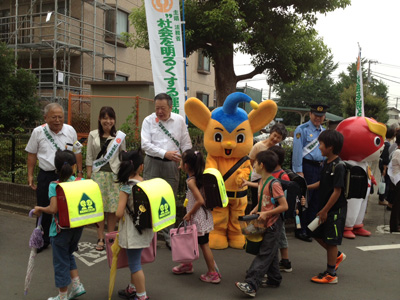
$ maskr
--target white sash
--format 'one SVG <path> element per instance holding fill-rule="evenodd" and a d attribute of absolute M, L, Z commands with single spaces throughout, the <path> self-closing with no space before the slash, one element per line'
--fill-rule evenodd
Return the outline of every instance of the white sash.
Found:
<path fill-rule="evenodd" d="M 121 131 L 118 131 L 116 136 L 111 146 L 107 152 L 103 157 L 101 157 L 93 162 L 92 169 L 94 171 L 96 171 L 109 162 L 110 159 L 117 153 L 120 146 L 124 140 L 126 135 L 126 134 Z"/>
<path fill-rule="evenodd" d="M 307 145 L 303 147 L 302 156 L 303 158 L 308 154 L 318 147 L 319 146 L 318 137 L 317 137 L 308 144 Z"/>
<path fill-rule="evenodd" d="M 49 128 L 47 123 L 42 125 L 44 135 L 46 139 L 46 140 L 54 150 L 61 149 L 56 142 L 56 137 L 54 136 Z"/>

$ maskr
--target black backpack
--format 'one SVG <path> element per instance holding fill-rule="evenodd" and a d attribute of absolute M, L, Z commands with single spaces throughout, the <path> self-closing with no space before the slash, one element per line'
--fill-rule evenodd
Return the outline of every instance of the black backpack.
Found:
<path fill-rule="evenodd" d="M 288 205 L 288 209 L 285 213 L 285 219 L 294 218 L 295 216 L 296 202 L 296 198 L 301 199 L 302 196 L 306 196 L 307 189 L 307 185 L 305 179 L 292 171 L 292 170 L 288 169 L 283 171 L 277 179 L 281 184 L 283 191 L 286 191 L 286 198 Z M 290 181 L 284 180 L 281 177 L 286 173 L 289 177 Z"/>
<path fill-rule="evenodd" d="M 127 212 L 130 216 L 134 225 L 140 234 L 142 234 L 142 230 L 148 228 L 153 228 L 152 223 L 151 209 L 150 202 L 145 192 L 138 186 L 135 183 L 132 187 L 133 211 L 132 211 L 127 202 L 126 208 Z"/>
<path fill-rule="evenodd" d="M 345 174 L 345 184 L 344 193 L 346 199 L 359 198 L 365 198 L 367 193 L 368 187 L 368 177 L 366 171 L 361 167 L 352 165 L 341 160 L 338 164 L 334 164 L 332 168 L 332 175 L 334 172 L 336 166 L 340 164 L 345 166 L 346 171 Z"/>

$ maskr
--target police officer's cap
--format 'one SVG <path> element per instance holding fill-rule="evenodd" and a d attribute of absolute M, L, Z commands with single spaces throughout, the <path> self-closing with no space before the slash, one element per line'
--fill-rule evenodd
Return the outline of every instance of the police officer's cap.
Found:
<path fill-rule="evenodd" d="M 329 106 L 324 104 L 311 104 L 310 107 L 310 112 L 316 115 L 317 116 L 324 116 L 326 113 Z"/>

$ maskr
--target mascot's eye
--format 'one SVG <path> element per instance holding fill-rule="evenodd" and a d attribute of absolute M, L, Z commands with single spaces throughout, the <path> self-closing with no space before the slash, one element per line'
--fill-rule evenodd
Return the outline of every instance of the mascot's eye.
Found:
<path fill-rule="evenodd" d="M 215 133 L 214 136 L 214 140 L 217 142 L 222 142 L 222 140 L 223 138 L 221 133 Z"/>
<path fill-rule="evenodd" d="M 241 133 L 242 134 L 238 134 L 236 137 L 237 144 L 238 143 L 243 143 L 245 140 L 245 135 Z"/>
<path fill-rule="evenodd" d="M 375 146 L 380 146 L 381 144 L 381 138 L 377 137 L 376 136 L 374 140 Z"/>

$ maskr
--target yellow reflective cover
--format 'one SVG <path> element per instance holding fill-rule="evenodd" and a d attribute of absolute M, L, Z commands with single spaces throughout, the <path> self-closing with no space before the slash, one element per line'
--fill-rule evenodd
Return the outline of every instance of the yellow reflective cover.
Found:
<path fill-rule="evenodd" d="M 212 175 L 217 179 L 218 189 L 220 195 L 222 206 L 222 207 L 226 207 L 228 204 L 229 199 L 228 198 L 225 185 L 222 174 L 217 169 L 213 168 L 208 168 L 202 173 L 205 174 L 210 174 Z"/>
<path fill-rule="evenodd" d="M 172 188 L 168 182 L 161 178 L 153 178 L 155 179 L 146 180 L 136 184 L 145 192 L 145 193 L 149 200 L 151 211 L 153 230 L 155 232 L 159 231 L 164 228 L 169 226 L 175 224 L 176 220 L 176 207 L 174 194 Z"/>
<path fill-rule="evenodd" d="M 67 204 L 69 218 L 70 228 L 79 227 L 103 221 L 104 219 L 103 203 L 100 189 L 97 183 L 90 179 L 86 180 L 80 180 L 76 181 L 59 183 L 57 189 L 61 188 L 63 190 Z"/>

